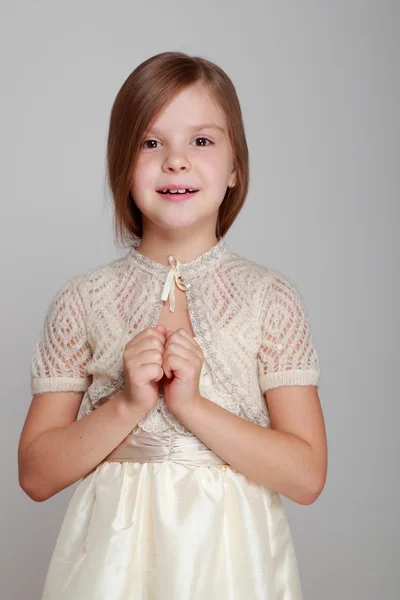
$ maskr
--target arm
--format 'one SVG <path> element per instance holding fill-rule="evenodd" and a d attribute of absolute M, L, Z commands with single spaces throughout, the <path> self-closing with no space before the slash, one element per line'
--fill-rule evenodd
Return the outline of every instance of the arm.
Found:
<path fill-rule="evenodd" d="M 90 414 L 79 420 L 75 421 L 83 393 L 71 392 L 48 392 L 34 396 L 21 434 L 18 451 L 19 484 L 29 497 L 38 502 L 46 500 L 86 475 L 98 465 L 133 429 L 140 419 L 145 416 L 145 411 L 136 409 L 122 391 Z"/>
<path fill-rule="evenodd" d="M 261 319 L 261 340 L 258 358 L 259 384 L 267 402 L 271 428 L 266 428 L 240 418 L 200 395 L 198 388 L 193 393 L 187 388 L 178 400 L 170 398 L 171 407 L 181 422 L 212 450 L 234 468 L 251 479 L 301 504 L 310 504 L 316 500 L 325 485 L 327 466 L 327 448 L 324 422 L 317 388 L 320 370 L 318 356 L 312 340 L 310 324 L 304 302 L 297 288 L 282 273 L 274 272 L 262 302 Z M 194 366 L 199 362 L 197 350 L 192 350 Z M 183 348 L 182 357 L 188 359 Z"/>
<path fill-rule="evenodd" d="M 33 398 L 21 435 L 18 452 L 19 481 L 22 488 L 33 500 L 43 501 L 85 476 L 103 460 L 130 432 L 145 413 L 131 405 L 125 396 L 126 390 L 110 399 L 92 413 L 77 421 L 76 419 L 84 391 L 88 389 L 91 380 L 90 369 L 92 353 L 87 330 L 87 307 L 89 303 L 85 277 L 76 277 L 62 287 L 51 302 L 38 340 L 31 359 L 31 390 Z"/>
<path fill-rule="evenodd" d="M 327 453 L 325 429 L 317 388 L 313 386 L 283 386 L 269 391 L 267 398 L 271 423 L 271 429 L 246 421 L 200 395 L 190 411 L 177 412 L 178 419 L 206 445 L 236 470 L 264 486 L 284 495 L 297 503 L 305 505 L 310 504 L 318 498 L 325 484 L 327 467 Z"/>

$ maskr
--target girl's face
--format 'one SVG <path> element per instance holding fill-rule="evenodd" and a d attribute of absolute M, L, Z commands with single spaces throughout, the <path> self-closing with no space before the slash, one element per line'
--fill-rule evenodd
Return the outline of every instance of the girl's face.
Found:
<path fill-rule="evenodd" d="M 200 227 L 207 227 L 214 236 L 219 209 L 228 187 L 235 184 L 236 178 L 233 153 L 229 138 L 223 111 L 218 107 L 205 89 L 199 86 L 193 86 L 182 91 L 167 105 L 148 129 L 139 153 L 131 190 L 135 202 L 142 214 L 144 230 L 158 228 L 165 230 L 188 228 L 192 231 Z M 161 194 L 160 189 L 175 190 L 180 187 L 199 191 L 183 196 Z"/>

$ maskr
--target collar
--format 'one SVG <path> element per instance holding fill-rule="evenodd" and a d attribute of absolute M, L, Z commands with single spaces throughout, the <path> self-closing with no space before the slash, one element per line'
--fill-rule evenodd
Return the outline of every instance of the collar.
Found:
<path fill-rule="evenodd" d="M 169 256 L 169 266 L 165 266 L 139 253 L 136 248 L 140 243 L 141 239 L 135 240 L 126 258 L 129 264 L 132 264 L 149 273 L 164 283 L 161 299 L 166 300 L 169 296 L 170 304 L 170 311 L 173 312 L 175 308 L 175 283 L 182 290 L 186 291 L 190 286 L 190 282 L 201 273 L 210 269 L 214 269 L 217 265 L 229 252 L 229 250 L 223 238 L 220 238 L 218 242 L 211 248 L 207 251 L 191 261 L 182 263 L 179 260 L 176 256 Z"/>

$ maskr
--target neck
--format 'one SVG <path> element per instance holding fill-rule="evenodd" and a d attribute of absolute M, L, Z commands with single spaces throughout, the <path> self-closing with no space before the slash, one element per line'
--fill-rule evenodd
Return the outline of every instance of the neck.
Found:
<path fill-rule="evenodd" d="M 144 231 L 141 241 L 136 250 L 141 254 L 165 266 L 168 266 L 168 256 L 174 256 L 182 263 L 190 262 L 209 250 L 218 243 L 218 239 L 215 234 L 210 235 L 210 232 L 201 234 L 183 234 L 172 236 L 167 233 L 163 234 Z"/>

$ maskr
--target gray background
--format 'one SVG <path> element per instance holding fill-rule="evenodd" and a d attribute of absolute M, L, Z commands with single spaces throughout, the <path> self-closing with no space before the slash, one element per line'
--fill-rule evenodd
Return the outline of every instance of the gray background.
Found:
<path fill-rule="evenodd" d="M 398 260 L 399 192 L 399 3 L 380 0 L 373 2 L 158 1 L 141 3 L 130 1 L 1 1 L 1 160 L 1 390 L 0 453 L 2 484 L 0 520 L 1 600 L 38 600 L 46 570 L 73 486 L 45 503 L 34 503 L 17 487 L 17 442 L 30 401 L 29 359 L 47 309 L 56 290 L 70 278 L 122 255 L 114 246 L 111 210 L 104 183 L 105 147 L 109 114 L 113 100 L 126 77 L 141 61 L 161 51 L 179 50 L 208 57 L 224 68 L 235 83 L 242 105 L 250 152 L 252 180 L 247 203 L 226 240 L 234 250 L 266 266 L 280 270 L 297 283 L 307 305 L 322 369 L 320 392 L 328 432 L 329 464 L 327 485 L 316 503 L 306 508 L 284 499 L 297 553 L 305 600 L 374 600 L 396 596 L 399 588 L 398 432 L 399 426 Z"/>

